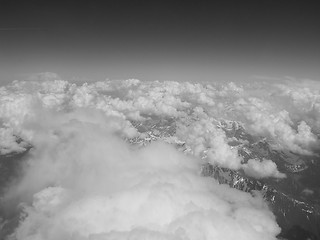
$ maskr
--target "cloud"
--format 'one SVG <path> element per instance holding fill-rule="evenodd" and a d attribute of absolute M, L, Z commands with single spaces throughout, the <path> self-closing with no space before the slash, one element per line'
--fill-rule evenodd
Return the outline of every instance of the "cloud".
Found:
<path fill-rule="evenodd" d="M 319 133 L 320 121 L 320 87 L 318 81 L 305 80 L 301 81 L 295 81 L 290 84 L 285 83 L 283 84 L 277 84 L 278 89 L 280 90 L 279 95 L 289 100 L 287 101 L 293 116 L 299 121 L 304 120 L 308 125 L 312 126 L 312 130 Z"/>
<path fill-rule="evenodd" d="M 40 126 L 30 123 L 25 127 L 34 131 L 33 142 L 36 147 L 31 151 L 21 181 L 11 187 L 6 196 L 8 200 L 16 198 L 25 200 L 24 215 L 13 236 L 17 239 L 111 239 L 143 238 L 154 239 L 242 239 L 274 239 L 280 230 L 275 221 L 274 217 L 261 197 L 252 195 L 218 184 L 213 178 L 205 178 L 200 175 L 200 163 L 197 159 L 185 155 L 171 146 L 160 141 L 152 143 L 144 148 L 135 148 L 124 142 L 113 126 L 117 124 L 118 119 L 99 114 L 95 117 L 91 110 L 83 109 L 86 114 L 77 113 L 71 114 L 54 112 Z M 48 116 L 51 110 L 42 114 Z"/>
<path fill-rule="evenodd" d="M 293 122 L 288 111 L 284 110 L 279 111 L 274 109 L 270 103 L 257 98 L 250 98 L 246 99 L 240 99 L 234 103 L 237 110 L 241 112 L 243 117 L 248 121 L 246 124 L 247 128 L 257 135 L 269 137 L 276 143 L 273 147 L 280 148 L 284 148 L 297 153 L 309 155 L 311 154 L 315 146 L 318 145 L 319 141 L 316 135 L 311 131 L 311 127 L 307 125 L 305 121 L 297 122 Z M 294 125 L 297 125 L 295 130 Z"/>
<path fill-rule="evenodd" d="M 27 81 L 15 81 L 10 85 L 0 88 L 0 101 L 1 141 L 0 148 L 1 154 L 7 154 L 24 151 L 29 143 L 35 146 L 44 144 L 37 141 L 37 134 L 44 133 L 50 123 L 52 128 L 73 119 L 92 124 L 107 125 L 119 136 L 125 139 L 139 137 L 143 138 L 146 133 L 140 133 L 132 126 L 132 121 L 144 122 L 154 118 L 167 118 L 174 119 L 175 127 L 172 138 L 162 138 L 168 142 L 183 142 L 187 152 L 197 158 L 215 165 L 236 170 L 243 168 L 247 173 L 257 178 L 266 177 L 280 177 L 284 176 L 277 172 L 275 164 L 267 160 L 243 164 L 238 152 L 239 146 L 230 146 L 231 137 L 227 136 L 223 129 L 217 127 L 222 120 L 236 121 L 249 133 L 256 138 L 262 137 L 267 139 L 274 149 L 287 150 L 300 154 L 314 155 L 318 149 L 319 143 L 318 135 L 319 133 L 320 85 L 314 81 L 306 80 L 299 82 L 293 80 L 277 83 L 273 81 L 264 82 L 260 81 L 249 83 L 217 83 L 205 84 L 167 81 L 163 82 L 155 81 L 145 82 L 134 79 L 119 81 L 114 80 L 78 85 L 62 80 L 54 73 L 42 73 L 36 75 Z M 57 123 L 51 121 L 54 117 Z"/>
<path fill-rule="evenodd" d="M 192 119 L 186 119 L 187 122 L 183 122 L 179 123 L 177 130 L 177 135 L 179 139 L 183 140 L 190 149 L 193 154 L 198 157 L 207 158 L 211 164 L 229 168 L 232 169 L 239 169 L 241 166 L 241 159 L 238 155 L 237 149 L 233 149 L 228 145 L 227 138 L 224 131 L 217 128 L 215 122 L 206 115 L 203 110 L 198 108 L 198 112 L 195 112 L 195 117 L 199 116 L 200 120 L 199 118 L 196 122 Z"/>
<path fill-rule="evenodd" d="M 284 92 L 284 86 L 273 82 L 256 82 L 251 84 L 215 83 L 204 85 L 198 83 L 180 82 L 160 82 L 156 81 L 144 82 L 135 79 L 131 79 L 122 81 L 110 80 L 88 84 L 76 85 L 63 80 L 54 74 L 39 74 L 40 78 L 33 81 L 15 81 L 10 85 L 1 88 L 0 95 L 1 100 L 0 107 L 1 119 L 5 126 L 11 128 L 26 141 L 32 141 L 32 132 L 23 130 L 23 126 L 28 119 L 38 114 L 36 110 L 41 107 L 60 112 L 72 112 L 78 109 L 84 108 L 101 111 L 105 115 L 117 118 L 121 127 L 125 129 L 123 135 L 135 136 L 131 121 L 144 121 L 153 116 L 164 118 L 174 118 L 178 127 L 176 135 L 179 139 L 186 142 L 186 147 L 197 157 L 206 155 L 211 163 L 235 169 L 241 168 L 241 160 L 237 155 L 237 148 L 228 146 L 229 139 L 225 135 L 222 130 L 215 127 L 218 122 L 226 120 L 236 121 L 253 135 L 268 138 L 276 149 L 286 149 L 297 153 L 312 155 L 317 148 L 319 142 L 316 134 L 318 121 L 314 110 L 308 112 L 296 110 L 295 103 L 288 92 Z M 293 83 L 288 83 L 286 89 L 298 89 Z M 9 142 L 13 143 L 14 136 L 6 135 Z M 317 96 L 315 91 L 312 96 Z M 318 106 L 314 103 L 314 109 Z"/>
<path fill-rule="evenodd" d="M 271 177 L 278 178 L 282 178 L 286 177 L 286 175 L 282 173 L 279 172 L 276 165 L 272 160 L 264 159 L 261 161 L 253 159 L 249 159 L 247 163 L 242 166 L 245 173 L 249 176 L 260 179 L 260 178 Z"/>
<path fill-rule="evenodd" d="M 0 155 L 4 155 L 12 153 L 18 153 L 25 152 L 28 147 L 28 144 L 24 141 L 20 139 L 15 135 L 13 130 L 9 128 L 0 128 Z"/>
<path fill-rule="evenodd" d="M 14 135 L 19 136 L 34 147 L 28 153 L 22 167 L 24 173 L 8 187 L 3 199 L 9 206 L 23 202 L 23 211 L 19 225 L 11 236 L 17 239 L 123 239 L 131 238 L 166 239 L 232 239 L 236 238 L 251 239 L 274 239 L 280 231 L 273 215 L 262 198 L 245 193 L 217 183 L 214 179 L 201 176 L 201 164 L 205 162 L 233 169 L 245 169 L 248 173 L 258 178 L 271 176 L 282 177 L 272 162 L 266 160 L 258 164 L 250 162 L 244 165 L 236 147 L 231 147 L 226 133 L 217 126 L 222 117 L 228 115 L 222 113 L 237 99 L 244 96 L 245 88 L 232 83 L 222 86 L 218 86 L 172 82 L 143 82 L 136 80 L 98 82 L 79 86 L 50 76 L 48 81 L 45 76 L 41 80 L 20 82 L 16 81 L 8 86 L 1 88 L 0 95 L 1 101 L 2 143 L 1 147 L 2 153 L 24 150 L 24 145 L 16 141 Z M 132 121 L 143 122 L 157 117 L 173 119 L 174 126 L 171 134 L 171 141 L 183 142 L 187 151 L 182 153 L 164 141 L 170 142 L 169 136 L 143 147 L 126 144 L 127 139 L 142 137 L 146 133 L 140 132 L 132 125 Z M 302 125 L 299 131 L 305 138 L 309 131 L 306 125 Z"/>

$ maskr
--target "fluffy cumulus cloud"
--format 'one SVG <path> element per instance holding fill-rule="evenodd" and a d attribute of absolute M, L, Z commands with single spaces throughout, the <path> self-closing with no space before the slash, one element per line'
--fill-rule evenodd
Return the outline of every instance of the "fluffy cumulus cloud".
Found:
<path fill-rule="evenodd" d="M 23 211 L 19 225 L 12 234 L 12 239 L 190 239 L 274 239 L 280 230 L 272 214 L 260 196 L 242 192 L 217 183 L 214 179 L 201 176 L 201 165 L 206 163 L 234 170 L 242 169 L 246 175 L 256 178 L 284 178 L 284 174 L 279 172 L 275 163 L 268 159 L 250 159 L 246 162 L 239 153 L 239 149 L 255 139 L 266 138 L 274 149 L 287 150 L 297 154 L 314 155 L 319 145 L 318 132 L 318 93 L 314 81 L 301 90 L 296 83 L 217 83 L 206 84 L 183 82 L 145 82 L 134 79 L 113 81 L 108 80 L 94 83 L 76 84 L 60 79 L 56 74 L 44 73 L 26 81 L 15 81 L 11 84 L 0 88 L 0 151 L 2 155 L 23 152 L 29 150 L 22 167 L 22 176 L 9 185 L 3 198 L 5 203 L 22 203 Z M 128 144 L 147 139 L 157 140 L 148 144 Z M 236 135 L 241 127 L 251 138 Z M 166 120 L 167 126 L 158 125 L 159 120 Z M 228 121 L 233 122 L 230 126 L 222 125 Z"/>
<path fill-rule="evenodd" d="M 290 106 L 293 113 L 292 115 L 298 120 L 304 120 L 308 125 L 314 126 L 313 130 L 319 134 L 320 122 L 320 87 L 318 83 L 314 81 L 308 80 L 304 80 L 302 81 L 296 82 L 293 84 L 288 84 L 287 82 L 282 84 L 278 84 L 277 86 L 280 91 L 280 95 L 284 97 L 289 99 L 288 106 Z"/>
<path fill-rule="evenodd" d="M 202 111 L 202 117 L 197 121 L 192 120 L 187 123 L 183 121 L 179 123 L 179 126 L 177 130 L 177 135 L 181 140 L 185 141 L 188 146 L 190 146 L 192 152 L 195 156 L 204 158 L 206 154 L 208 159 L 211 164 L 232 169 L 239 169 L 241 166 L 241 160 L 236 149 L 232 149 L 228 144 L 226 135 L 224 131 L 217 128 L 212 119 L 208 119 L 206 115 Z M 198 113 L 203 110 L 197 109 Z"/>
<path fill-rule="evenodd" d="M 279 172 L 275 163 L 271 160 L 264 159 L 261 161 L 253 159 L 249 159 L 247 163 L 243 167 L 244 170 L 247 175 L 253 177 L 258 178 L 262 178 L 271 176 L 277 178 L 284 178 L 286 175 L 282 173 Z"/>
<path fill-rule="evenodd" d="M 278 144 L 280 148 L 285 148 L 297 153 L 306 154 L 311 154 L 313 149 L 319 144 L 318 137 L 311 131 L 311 127 L 303 121 L 294 123 L 291 118 L 288 111 L 284 110 L 274 112 L 273 106 L 269 103 L 257 98 L 250 98 L 248 99 L 239 99 L 235 104 L 237 110 L 241 111 L 248 122 L 248 128 L 256 134 L 263 136 L 268 136 L 272 139 L 276 140 L 276 144 Z"/>
<path fill-rule="evenodd" d="M 98 117 L 88 111 L 86 116 L 78 112 L 71 117 L 66 113 L 53 114 L 40 125 L 29 123 L 25 128 L 33 132 L 33 144 L 37 146 L 30 150 L 23 177 L 9 189 L 5 196 L 6 200 L 10 202 L 15 199 L 21 199 L 25 202 L 24 217 L 11 237 L 18 239 L 137 239 L 234 239 L 235 237 L 245 239 L 273 239 L 279 230 L 273 215 L 260 197 L 232 189 L 225 185 L 219 185 L 213 178 L 204 178 L 199 174 L 200 162 L 178 151 L 171 145 L 161 142 L 155 142 L 144 148 L 137 148 L 129 145 L 122 140 L 113 125 L 117 119 L 101 116 L 102 121 L 95 121 Z"/>
<path fill-rule="evenodd" d="M 23 125 L 31 118 L 38 114 L 36 110 L 40 107 L 57 111 L 71 111 L 86 108 L 101 112 L 105 115 L 114 117 L 118 119 L 118 127 L 123 128 L 122 134 L 132 138 L 136 133 L 131 124 L 132 121 L 144 121 L 153 116 L 175 118 L 178 127 L 176 133 L 180 140 L 185 141 L 186 145 L 195 156 L 201 157 L 205 154 L 211 163 L 234 169 L 242 168 L 241 160 L 238 156 L 237 149 L 228 145 L 229 138 L 215 125 L 222 119 L 234 120 L 243 125 L 251 134 L 270 138 L 274 148 L 286 149 L 301 154 L 313 154 L 319 143 L 316 133 L 317 125 L 317 118 L 312 119 L 312 112 L 314 107 L 308 112 L 301 113 L 293 108 L 297 102 L 311 102 L 316 107 L 318 93 L 306 87 L 297 94 L 298 89 L 294 84 L 288 85 L 259 83 L 238 85 L 232 82 L 224 84 L 204 84 L 184 82 L 144 82 L 134 79 L 119 81 L 106 81 L 80 85 L 73 84 L 60 79 L 57 75 L 50 73 L 38 74 L 29 81 L 15 81 L 11 85 L 1 88 L 1 104 L 0 109 L 2 124 L 5 128 L 2 129 L 2 137 L 7 136 L 2 147 L 2 152 L 18 151 L 13 135 L 3 133 L 10 131 L 14 132 L 26 141 L 32 142 L 32 132 L 23 130 Z"/>
<path fill-rule="evenodd" d="M 22 152 L 26 151 L 28 144 L 22 140 L 18 139 L 17 135 L 16 137 L 12 129 L 8 128 L 0 128 L 0 154 L 2 155 L 9 154 L 13 152 L 19 153 Z"/>

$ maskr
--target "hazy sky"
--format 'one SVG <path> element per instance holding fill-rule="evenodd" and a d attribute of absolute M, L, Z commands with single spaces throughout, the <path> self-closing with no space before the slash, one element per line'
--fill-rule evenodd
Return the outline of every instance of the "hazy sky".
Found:
<path fill-rule="evenodd" d="M 303 78 L 320 79 L 320 9 L 303 1 L 297 3 L 281 1 L 224 1 L 220 3 L 198 1 L 193 3 L 176 3 L 160 1 L 101 1 L 51 1 L 1 1 L 0 16 L 0 81 L 7 81 L 24 78 L 30 74 L 38 72 L 55 72 L 65 78 L 100 79 L 138 78 L 144 80 L 219 80 L 233 80 L 249 78 L 255 75 L 275 77 L 288 76 Z"/>

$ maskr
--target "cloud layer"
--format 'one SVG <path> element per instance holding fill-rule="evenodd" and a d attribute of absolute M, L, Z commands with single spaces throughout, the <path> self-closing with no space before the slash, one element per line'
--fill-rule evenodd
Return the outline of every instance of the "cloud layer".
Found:
<path fill-rule="evenodd" d="M 245 162 L 238 153 L 238 148 L 247 143 L 247 139 L 236 139 L 238 144 L 230 144 L 236 140 L 221 127 L 222 122 L 235 121 L 256 138 L 267 138 L 274 148 L 309 155 L 317 154 L 320 98 L 320 86 L 309 80 L 303 89 L 295 82 L 258 82 L 254 84 L 217 83 L 205 84 L 185 82 L 142 82 L 136 79 L 107 81 L 78 85 L 60 79 L 55 74 L 41 74 L 28 81 L 16 81 L 9 85 L 0 88 L 0 152 L 6 154 L 25 151 L 31 145 L 22 178 L 10 186 L 5 196 L 5 202 L 25 201 L 24 216 L 14 234 L 17 239 L 210 239 L 274 239 L 279 230 L 273 215 L 260 197 L 241 192 L 216 183 L 213 179 L 200 176 L 201 164 L 208 162 L 212 164 L 236 170 L 241 169 L 249 176 L 256 178 L 274 177 L 283 178 L 284 174 L 279 172 L 275 163 L 268 159 L 251 159 Z M 148 134 L 133 124 L 138 122 L 142 124 L 156 119 L 173 119 L 171 132 L 158 141 L 144 147 L 127 143 L 131 138 L 145 139 Z M 168 143 L 178 143 L 184 145 L 183 154 Z"/>
<path fill-rule="evenodd" d="M 234 169 L 238 169 L 243 167 L 237 153 L 237 149 L 232 149 L 228 144 L 229 140 L 225 133 L 216 127 L 221 120 L 227 120 L 236 121 L 244 127 L 246 131 L 257 137 L 267 137 L 273 148 L 283 150 L 288 150 L 299 154 L 312 155 L 318 150 L 319 142 L 318 138 L 319 120 L 318 111 L 320 99 L 319 87 L 316 82 L 307 81 L 305 85 L 309 87 L 301 88 L 297 82 L 259 82 L 252 84 L 219 83 L 205 84 L 182 82 L 144 82 L 134 79 L 119 81 L 107 81 L 88 84 L 78 85 L 61 80 L 54 73 L 36 74 L 35 80 L 21 82 L 15 81 L 11 85 L 1 88 L 1 103 L 0 107 L 1 119 L 1 143 L 0 148 L 2 153 L 24 151 L 24 141 L 17 145 L 14 140 L 16 135 L 32 144 L 32 132 L 23 131 L 23 126 L 27 120 L 33 118 L 39 106 L 56 111 L 76 111 L 84 108 L 98 111 L 107 116 L 118 118 L 117 127 L 122 136 L 131 137 L 138 137 L 136 131 L 132 125 L 132 121 L 144 121 L 154 117 L 159 118 L 175 118 L 178 127 L 176 134 L 179 140 L 185 141 L 186 145 L 195 156 L 200 157 L 205 153 L 211 163 Z"/>
<path fill-rule="evenodd" d="M 40 125 L 29 123 L 26 128 L 33 132 L 33 143 L 36 147 L 30 151 L 29 158 L 21 181 L 11 187 L 5 197 L 8 202 L 18 198 L 25 202 L 24 212 L 25 216 L 13 235 L 17 239 L 167 239 L 232 239 L 236 237 L 241 239 L 274 239 L 279 230 L 274 217 L 261 197 L 248 194 L 219 184 L 213 178 L 205 178 L 200 175 L 200 162 L 178 151 L 172 146 L 162 142 L 155 142 L 144 148 L 136 148 L 129 145 L 120 138 L 114 125 L 115 118 L 100 116 L 102 121 L 95 121 L 99 118 L 88 111 L 72 113 L 72 117 L 67 113 L 54 113 Z M 49 112 L 43 112 L 47 117 Z"/>

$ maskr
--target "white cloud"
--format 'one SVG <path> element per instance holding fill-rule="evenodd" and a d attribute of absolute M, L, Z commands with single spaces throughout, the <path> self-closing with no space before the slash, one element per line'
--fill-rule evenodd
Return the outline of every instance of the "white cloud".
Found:
<path fill-rule="evenodd" d="M 206 157 L 211 164 L 229 168 L 232 169 L 239 169 L 241 165 L 241 159 L 238 155 L 237 149 L 232 149 L 228 144 L 227 138 L 224 131 L 216 127 L 216 123 L 213 119 L 208 117 L 206 113 L 204 113 L 202 108 L 196 108 L 191 118 L 182 119 L 181 122 L 178 122 L 178 126 L 176 134 L 178 138 L 185 142 L 187 146 L 195 156 L 200 157 Z"/>
<path fill-rule="evenodd" d="M 273 106 L 269 103 L 257 98 L 250 98 L 246 100 L 240 98 L 235 104 L 236 109 L 242 114 L 247 122 L 246 127 L 254 133 L 252 134 L 257 134 L 261 136 L 266 136 L 272 139 L 280 148 L 284 148 L 297 153 L 310 155 L 316 145 L 318 145 L 319 141 L 316 135 L 312 133 L 311 129 L 304 121 L 294 123 L 290 117 L 290 113 L 285 110 L 278 111 L 273 109 Z M 296 129 L 294 129 L 294 124 L 298 125 Z"/>
<path fill-rule="evenodd" d="M 276 165 L 272 160 L 264 159 L 262 161 L 254 159 L 249 159 L 247 163 L 242 166 L 245 173 L 249 176 L 256 178 L 262 178 L 271 177 L 278 178 L 282 178 L 286 177 L 286 175 L 282 173 L 279 172 Z"/>
<path fill-rule="evenodd" d="M 288 83 L 280 85 L 272 81 L 240 84 L 230 83 L 195 84 L 186 82 L 145 82 L 134 79 L 122 81 L 106 81 L 77 86 L 50 74 L 42 74 L 30 81 L 21 82 L 17 81 L 8 86 L 0 88 L 0 154 L 25 151 L 27 142 L 33 145 L 23 179 L 6 193 L 6 200 L 20 198 L 27 203 L 24 211 L 28 214 L 15 232 L 18 239 L 107 239 L 145 238 L 153 239 L 206 239 L 213 238 L 274 239 L 279 230 L 271 213 L 261 198 L 251 196 L 218 184 L 213 180 L 199 176 L 200 165 L 205 162 L 235 170 L 242 169 L 249 176 L 256 178 L 276 177 L 283 178 L 284 174 L 279 172 L 275 163 L 267 159 L 259 160 L 253 159 L 244 164 L 238 154 L 238 147 L 227 144 L 233 139 L 217 126 L 219 122 L 227 120 L 236 121 L 256 138 L 266 137 L 273 148 L 312 156 L 319 145 L 317 129 L 319 125 L 319 84 L 314 82 L 306 84 Z M 154 143 L 143 148 L 125 144 L 124 139 L 142 136 L 131 124 L 132 120 L 143 122 L 155 118 L 172 118 L 176 127 L 171 139 L 162 140 L 183 143 L 186 150 L 185 155 L 163 143 Z M 16 136 L 21 137 L 25 142 L 16 141 Z"/>
<path fill-rule="evenodd" d="M 22 141 L 18 141 L 18 139 L 12 129 L 8 128 L 0 128 L 0 155 L 4 155 L 12 153 L 18 153 L 26 151 L 28 144 L 25 142 L 21 140 Z"/>
<path fill-rule="evenodd" d="M 280 91 L 279 95 L 286 99 L 292 113 L 297 120 L 298 121 L 304 121 L 311 126 L 313 131 L 320 133 L 319 129 L 320 125 L 320 89 L 319 82 L 317 81 L 303 80 L 305 81 L 299 81 L 291 82 L 291 84 L 286 83 L 284 84 L 280 84 L 276 85 Z"/>
<path fill-rule="evenodd" d="M 179 127 L 177 134 L 181 140 L 185 140 L 188 146 L 196 156 L 202 156 L 206 150 L 212 163 L 236 169 L 240 168 L 240 160 L 237 156 L 237 150 L 227 146 L 228 140 L 222 131 L 213 126 L 222 119 L 239 121 L 252 134 L 270 138 L 274 144 L 273 147 L 284 149 L 303 154 L 313 154 L 313 150 L 317 148 L 319 142 L 314 132 L 319 121 L 315 109 L 313 113 L 295 110 L 294 105 L 296 100 L 290 101 L 292 91 L 300 91 L 304 92 L 298 100 L 309 99 L 314 102 L 313 109 L 317 108 L 317 90 L 307 90 L 293 84 L 282 85 L 271 83 L 260 82 L 239 85 L 232 82 L 224 84 L 213 83 L 212 85 L 204 85 L 185 82 L 144 82 L 134 79 L 122 81 L 107 81 L 78 86 L 62 80 L 57 76 L 45 73 L 36 76 L 37 81 L 14 82 L 9 86 L 1 88 L 0 116 L 6 127 L 11 127 L 29 141 L 33 133 L 21 130 L 25 122 L 34 115 L 40 106 L 60 112 L 71 111 L 81 108 L 99 109 L 107 116 L 112 116 L 118 118 L 127 133 L 123 135 L 134 136 L 129 120 L 143 121 L 151 115 L 162 117 L 174 117 Z M 183 120 L 189 117 L 194 112 L 194 121 L 190 126 Z M 196 109 L 202 109 L 198 114 Z M 316 89 L 314 82 L 312 88 Z"/>
<path fill-rule="evenodd" d="M 160 142 L 156 142 L 142 149 L 133 149 L 120 138 L 115 135 L 114 118 L 104 118 L 107 124 L 103 124 L 99 121 L 89 121 L 80 114 L 73 114 L 72 118 L 67 114 L 55 113 L 40 126 L 28 125 L 35 131 L 34 143 L 37 147 L 31 151 L 24 176 L 17 185 L 13 185 L 6 195 L 6 199 L 22 198 L 27 204 L 24 211 L 28 215 L 21 222 L 13 235 L 18 239 L 107 239 L 111 237 L 115 239 L 132 238 L 165 239 L 210 239 L 214 238 L 233 239 L 273 239 L 280 232 L 274 217 L 261 197 L 253 197 L 249 194 L 219 184 L 211 178 L 204 178 L 199 174 L 200 162 L 179 152 L 171 146 Z M 97 117 L 88 112 L 87 116 Z"/>

